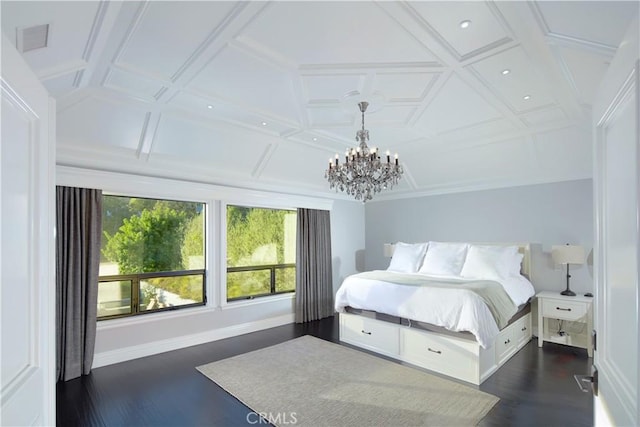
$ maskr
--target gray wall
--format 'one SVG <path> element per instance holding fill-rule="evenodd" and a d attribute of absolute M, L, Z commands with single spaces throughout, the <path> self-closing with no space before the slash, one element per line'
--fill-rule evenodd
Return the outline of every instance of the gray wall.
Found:
<path fill-rule="evenodd" d="M 345 277 L 364 270 L 365 238 L 365 208 L 362 202 L 335 200 L 331 212 L 332 263 L 333 271 L 333 283 L 334 295 L 338 289 Z"/>
<path fill-rule="evenodd" d="M 366 203 L 366 269 L 386 268 L 390 260 L 383 257 L 383 243 L 388 242 L 462 241 L 473 242 L 527 242 L 541 244 L 540 251 L 534 253 L 532 282 L 537 290 L 563 290 L 566 283 L 566 273 L 563 268 L 554 266 L 550 257 L 551 246 L 568 243 L 583 245 L 588 256 L 587 265 L 571 265 L 571 289 L 577 292 L 593 292 L 592 264 L 593 232 L 592 180 L 582 180 L 443 195 L 388 201 Z"/>

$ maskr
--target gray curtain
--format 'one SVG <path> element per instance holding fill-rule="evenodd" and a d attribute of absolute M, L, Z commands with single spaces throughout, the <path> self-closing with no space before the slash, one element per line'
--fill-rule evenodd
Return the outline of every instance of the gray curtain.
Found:
<path fill-rule="evenodd" d="M 296 323 L 300 323 L 324 318 L 334 314 L 332 276 L 332 262 L 330 224 L 330 211 L 307 209 L 297 209 L 296 267 L 296 302 L 295 317 Z"/>
<path fill-rule="evenodd" d="M 102 208 L 102 192 L 99 190 L 57 186 L 56 191 L 56 346 L 57 379 L 66 381 L 89 373 L 93 362 L 97 315 L 98 272 L 100 259 Z"/>

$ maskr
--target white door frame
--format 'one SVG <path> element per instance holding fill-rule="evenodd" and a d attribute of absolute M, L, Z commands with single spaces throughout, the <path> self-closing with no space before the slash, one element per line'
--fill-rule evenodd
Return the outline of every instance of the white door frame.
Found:
<path fill-rule="evenodd" d="M 640 299 L 640 194 L 640 118 L 640 48 L 637 16 L 632 21 L 602 83 L 593 106 L 594 136 L 594 199 L 595 227 L 594 260 L 595 295 L 594 325 L 597 335 L 594 364 L 598 371 L 598 396 L 594 397 L 594 420 L 596 425 L 640 425 L 640 407 L 638 400 L 640 340 L 638 336 Z M 636 188 L 625 188 L 624 184 L 631 185 Z"/>
<path fill-rule="evenodd" d="M 0 200 L 0 239 L 2 243 L 0 269 L 2 280 L 0 288 L 2 347 L 1 345 L 0 425 L 56 425 L 55 308 L 55 126 L 55 102 L 9 40 L 2 35 L 2 61 L 0 89 L 2 103 L 1 174 L 0 183 L 2 190 Z"/>

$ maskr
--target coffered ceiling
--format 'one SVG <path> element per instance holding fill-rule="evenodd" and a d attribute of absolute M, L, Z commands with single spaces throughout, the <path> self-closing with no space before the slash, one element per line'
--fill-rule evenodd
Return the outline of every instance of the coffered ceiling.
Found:
<path fill-rule="evenodd" d="M 334 197 L 323 177 L 328 157 L 355 145 L 355 133 L 361 123 L 356 103 L 365 99 L 372 104 L 365 118 L 373 146 L 399 153 L 406 172 L 399 186 L 376 199 L 584 178 L 591 176 L 590 108 L 597 86 L 640 3 L 634 1 L 518 2 L 351 2 L 305 1 L 270 2 L 172 1 L 123 2 L 1 2 L 2 33 L 21 47 L 23 30 L 48 23 L 47 47 L 23 52 L 26 60 L 57 101 L 57 164 L 198 180 L 230 185 Z"/>

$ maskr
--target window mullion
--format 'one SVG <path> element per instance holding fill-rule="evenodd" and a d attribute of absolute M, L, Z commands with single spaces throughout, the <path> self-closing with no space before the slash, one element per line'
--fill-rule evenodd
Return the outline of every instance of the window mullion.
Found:
<path fill-rule="evenodd" d="M 275 266 L 272 266 L 270 269 L 270 290 L 271 294 L 274 294 L 276 290 L 276 279 Z"/>
<path fill-rule="evenodd" d="M 140 285 L 140 281 L 139 277 L 135 277 L 132 281 L 132 304 L 133 302 L 132 313 L 134 314 L 139 312 L 139 307 Z"/>

